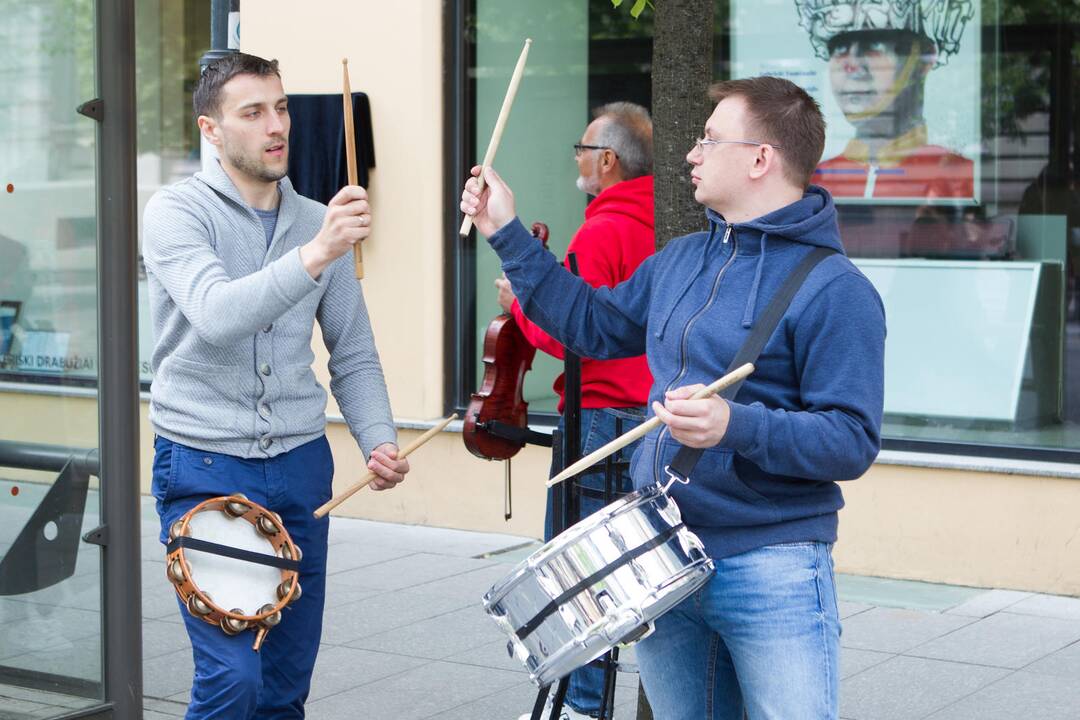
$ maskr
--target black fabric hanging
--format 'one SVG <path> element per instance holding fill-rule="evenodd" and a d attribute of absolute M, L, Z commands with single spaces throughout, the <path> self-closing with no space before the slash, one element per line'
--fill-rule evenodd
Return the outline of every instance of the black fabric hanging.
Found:
<path fill-rule="evenodd" d="M 836 251 L 829 248 L 817 247 L 809 253 L 791 273 L 753 327 L 752 331 L 728 367 L 725 374 L 747 363 L 755 363 L 803 282 L 817 264 Z M 669 473 L 675 476 L 682 482 L 687 482 L 693 470 L 705 449 L 682 446 L 676 454 L 667 469 Z M 735 397 L 745 381 L 745 379 L 719 393 L 720 397 L 730 401 Z"/>
<path fill-rule="evenodd" d="M 296 191 L 303 196 L 326 203 L 347 183 L 347 170 L 344 135 L 344 124 L 342 94 L 289 94 L 289 112 L 291 120 L 289 164 L 288 175 Z M 376 167 L 370 105 L 366 93 L 352 93 L 355 142 L 358 158 L 357 163 L 358 181 L 361 186 L 368 187 L 369 169 Z"/>

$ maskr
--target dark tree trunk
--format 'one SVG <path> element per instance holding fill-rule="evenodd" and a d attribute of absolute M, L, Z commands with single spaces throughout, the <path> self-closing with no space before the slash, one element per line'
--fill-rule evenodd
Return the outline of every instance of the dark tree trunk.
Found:
<path fill-rule="evenodd" d="M 652 111 L 654 127 L 655 227 L 657 249 L 662 248 L 670 239 L 705 228 L 703 209 L 694 199 L 685 157 L 713 108 L 707 94 L 708 87 L 713 80 L 712 71 L 715 0 L 654 0 L 654 29 L 652 67 Z M 653 720 L 653 714 L 642 687 L 639 682 L 637 720 Z"/>
<path fill-rule="evenodd" d="M 706 94 L 712 79 L 713 37 L 715 0 L 654 0 L 654 39 L 652 63 L 652 86 L 654 131 L 655 225 L 657 248 L 662 248 L 670 239 L 705 228 L 703 208 L 693 200 L 693 190 L 685 157 L 714 107 Z"/>

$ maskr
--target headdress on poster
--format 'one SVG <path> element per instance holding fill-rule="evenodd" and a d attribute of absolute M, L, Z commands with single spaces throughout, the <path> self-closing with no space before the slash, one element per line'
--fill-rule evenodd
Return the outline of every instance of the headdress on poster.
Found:
<path fill-rule="evenodd" d="M 946 64 L 949 56 L 958 51 L 965 24 L 975 15 L 974 0 L 794 0 L 800 19 L 800 24 L 808 33 L 816 56 L 824 60 L 829 60 L 828 42 L 839 33 L 872 30 L 906 30 L 925 36 L 935 43 L 937 53 L 935 67 Z"/>

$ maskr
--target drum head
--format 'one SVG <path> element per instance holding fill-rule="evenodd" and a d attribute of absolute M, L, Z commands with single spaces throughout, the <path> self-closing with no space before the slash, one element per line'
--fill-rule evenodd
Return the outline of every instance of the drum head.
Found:
<path fill-rule="evenodd" d="M 209 595 L 214 604 L 225 610 L 240 609 L 244 615 L 255 616 L 263 605 L 277 603 L 276 588 L 282 578 L 282 571 L 274 567 L 195 550 L 188 548 L 184 556 L 191 568 L 191 574 L 201 591 Z M 196 512 L 191 518 L 188 526 L 192 537 L 266 555 L 275 555 L 274 546 L 256 530 L 255 526 L 241 518 L 234 518 L 221 511 Z"/>

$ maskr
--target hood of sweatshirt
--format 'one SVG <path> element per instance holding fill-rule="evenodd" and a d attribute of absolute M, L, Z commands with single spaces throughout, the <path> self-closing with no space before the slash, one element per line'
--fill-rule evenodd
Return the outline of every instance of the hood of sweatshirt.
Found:
<path fill-rule="evenodd" d="M 810 185 L 800 200 L 744 223 L 731 224 L 731 228 L 738 235 L 741 255 L 758 255 L 756 272 L 746 303 L 742 320 L 743 328 L 751 327 L 756 307 L 763 266 L 766 261 L 769 238 L 780 239 L 811 246 L 830 248 L 843 255 L 844 251 L 838 231 L 835 205 L 828 191 L 818 186 Z M 714 236 L 729 225 L 723 216 L 710 209 L 705 209 L 710 225 L 710 234 Z"/>

